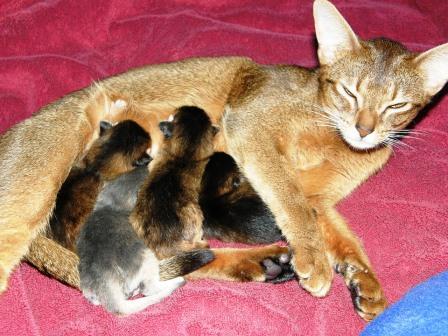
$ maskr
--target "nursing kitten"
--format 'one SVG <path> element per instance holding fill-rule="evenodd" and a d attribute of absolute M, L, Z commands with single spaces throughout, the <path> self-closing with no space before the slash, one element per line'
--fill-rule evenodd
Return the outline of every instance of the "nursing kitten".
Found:
<path fill-rule="evenodd" d="M 163 261 L 165 270 L 169 264 L 171 280 L 161 281 L 159 274 L 160 263 L 152 251 L 146 247 L 144 241 L 139 238 L 129 223 L 129 215 L 136 202 L 137 194 L 142 181 L 147 174 L 147 167 L 141 167 L 110 182 L 100 193 L 93 212 L 82 229 L 77 244 L 77 250 L 80 260 L 79 266 L 80 282 L 80 288 L 87 299 L 95 304 L 100 304 L 113 313 L 124 315 L 134 313 L 144 309 L 149 305 L 157 303 L 170 294 L 177 288 L 184 284 L 184 280 L 181 276 L 191 272 L 213 260 L 213 253 L 209 250 L 197 250 L 181 254 Z M 128 299 L 137 294 L 143 294 L 144 297 L 131 300 Z"/>
<path fill-rule="evenodd" d="M 95 141 L 79 166 L 72 168 L 71 172 L 58 193 L 54 212 L 49 225 L 48 235 L 70 250 L 74 251 L 76 239 L 82 226 L 92 211 L 99 193 L 107 182 L 126 172 L 133 170 L 135 167 L 147 165 L 150 160 L 149 156 L 146 152 L 151 144 L 149 134 L 133 121 L 127 120 L 113 126 L 102 120 L 101 125 L 100 137 Z"/>
<path fill-rule="evenodd" d="M 157 155 L 151 165 L 149 175 L 140 191 L 137 203 L 131 217 L 131 221 L 137 233 L 156 254 L 160 258 L 170 256 L 179 252 L 207 246 L 207 244 L 203 239 L 203 231 L 202 227 L 203 215 L 199 205 L 199 196 L 202 176 L 208 161 L 214 152 L 213 139 L 218 130 L 211 122 L 206 113 L 198 107 L 184 106 L 179 108 L 172 121 L 161 122 L 159 126 L 165 138 Z"/>
<path fill-rule="evenodd" d="M 278 241 L 282 239 L 282 234 L 276 224 L 274 216 L 252 187 L 249 182 L 239 170 L 234 160 L 228 155 L 224 153 L 214 153 L 207 165 L 201 183 L 200 203 L 204 216 L 203 230 L 206 238 L 216 238 L 223 241 L 247 243 L 269 243 Z"/>

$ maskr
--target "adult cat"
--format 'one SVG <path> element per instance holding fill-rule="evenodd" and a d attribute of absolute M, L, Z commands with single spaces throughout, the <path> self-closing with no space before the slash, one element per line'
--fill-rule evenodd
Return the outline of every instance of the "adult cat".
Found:
<path fill-rule="evenodd" d="M 327 0 L 316 0 L 314 11 L 321 67 L 313 70 L 284 66 L 275 67 L 260 66 L 245 58 L 191 59 L 176 63 L 139 68 L 103 81 L 102 85 L 109 95 L 126 98 L 133 102 L 133 113 L 100 116 L 79 112 L 97 88 L 92 87 L 73 93 L 44 108 L 32 118 L 12 128 L 0 140 L 0 172 L 5 187 L 0 189 L 0 202 L 2 206 L 0 242 L 0 289 L 4 289 L 10 271 L 24 253 L 35 232 L 45 225 L 54 203 L 55 196 L 71 165 L 82 157 L 88 144 L 95 138 L 98 119 L 106 117 L 117 120 L 132 118 L 141 123 L 150 133 L 156 148 L 161 136 L 156 125 L 180 105 L 196 105 L 208 111 L 213 122 L 220 123 L 223 131 L 215 148 L 224 150 L 234 157 L 243 172 L 271 209 L 283 233 L 294 250 L 293 264 L 303 287 L 316 296 L 323 296 L 328 292 L 333 274 L 331 266 L 342 273 L 348 286 L 353 290 L 357 309 L 363 318 L 371 319 L 385 308 L 385 298 L 361 245 L 334 208 L 335 204 L 386 163 L 391 153 L 388 143 L 415 117 L 417 113 L 444 85 L 448 78 L 448 44 L 441 46 L 419 55 L 409 52 L 399 44 L 388 40 L 361 41 L 353 32 L 345 20 Z M 46 157 L 57 148 L 61 154 L 48 164 Z M 32 182 L 38 192 L 23 193 Z"/>

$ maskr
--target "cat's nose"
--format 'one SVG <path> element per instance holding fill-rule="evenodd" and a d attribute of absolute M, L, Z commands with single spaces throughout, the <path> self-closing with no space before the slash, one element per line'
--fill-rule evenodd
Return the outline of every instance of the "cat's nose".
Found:
<path fill-rule="evenodd" d="M 355 126 L 359 133 L 361 137 L 362 138 L 372 133 L 375 130 L 372 127 L 366 126 L 359 123 L 357 123 L 356 126 Z"/>

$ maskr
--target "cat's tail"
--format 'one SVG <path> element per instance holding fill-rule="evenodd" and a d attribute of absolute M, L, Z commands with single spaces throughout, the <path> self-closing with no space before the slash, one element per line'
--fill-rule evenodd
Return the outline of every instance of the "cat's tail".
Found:
<path fill-rule="evenodd" d="M 196 270 L 209 263 L 215 259 L 214 253 L 209 249 L 199 249 L 186 252 L 184 252 L 174 256 L 160 261 L 159 266 L 159 272 L 160 280 L 167 280 L 182 276 L 190 273 Z"/>

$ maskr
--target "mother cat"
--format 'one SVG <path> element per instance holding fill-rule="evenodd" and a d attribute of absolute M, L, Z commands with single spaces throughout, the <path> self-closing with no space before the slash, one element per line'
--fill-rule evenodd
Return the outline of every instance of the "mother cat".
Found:
<path fill-rule="evenodd" d="M 315 2 L 315 17 L 321 67 L 314 70 L 286 66 L 274 67 L 260 66 L 245 58 L 192 59 L 176 63 L 139 68 L 101 82 L 107 94 L 131 102 L 131 113 L 112 115 L 96 115 L 83 110 L 91 96 L 99 89 L 95 86 L 73 93 L 42 109 L 39 113 L 8 131 L 0 140 L 0 226 L 0 289 L 5 290 L 8 275 L 24 253 L 36 232 L 46 224 L 58 190 L 72 165 L 80 159 L 97 134 L 100 119 L 120 120 L 131 117 L 144 125 L 151 134 L 156 147 L 161 137 L 156 125 L 180 105 L 197 105 L 208 111 L 213 121 L 221 124 L 223 132 L 215 147 L 231 154 L 274 214 L 279 225 L 294 251 L 293 264 L 303 287 L 316 296 L 323 296 L 328 292 L 333 274 L 331 266 L 344 275 L 347 284 L 355 293 L 355 304 L 362 317 L 369 320 L 385 308 L 384 296 L 361 245 L 334 209 L 334 205 L 373 173 L 382 167 L 390 156 L 389 142 L 414 118 L 417 113 L 443 86 L 448 78 L 448 44 L 419 55 L 408 52 L 399 44 L 386 40 L 360 41 L 330 2 L 319 0 Z M 61 153 L 48 161 L 51 152 Z M 23 192 L 33 185 L 33 191 Z"/>

